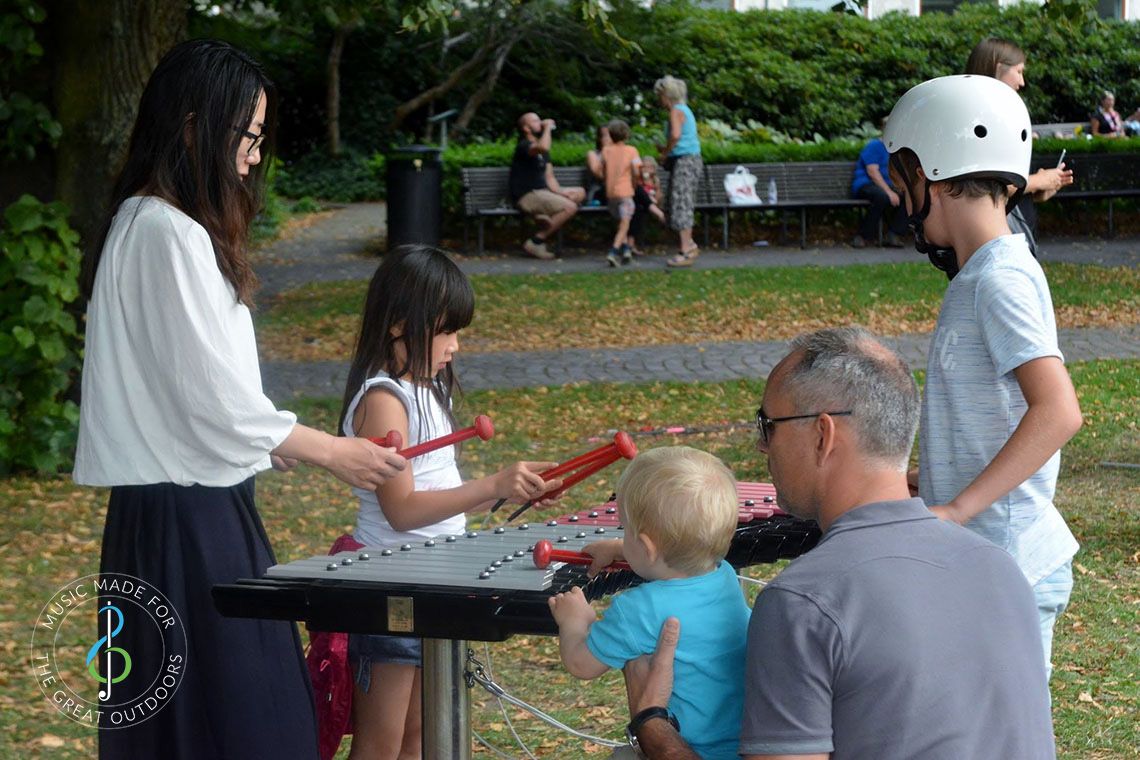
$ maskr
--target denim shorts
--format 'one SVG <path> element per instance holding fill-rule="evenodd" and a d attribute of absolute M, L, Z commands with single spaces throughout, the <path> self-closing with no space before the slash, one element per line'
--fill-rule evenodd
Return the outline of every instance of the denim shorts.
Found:
<path fill-rule="evenodd" d="M 366 694 L 370 690 L 371 668 L 374 663 L 389 663 L 422 667 L 422 647 L 420 638 L 380 635 L 350 634 L 348 654 L 350 661 L 355 665 L 355 681 Z"/>

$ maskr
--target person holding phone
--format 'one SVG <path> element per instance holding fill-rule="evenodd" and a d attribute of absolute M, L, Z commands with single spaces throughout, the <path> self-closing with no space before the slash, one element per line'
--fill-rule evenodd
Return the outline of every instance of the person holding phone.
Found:
<path fill-rule="evenodd" d="M 1037 232 L 1037 213 L 1033 203 L 1047 201 L 1064 187 L 1073 183 L 1073 171 L 1064 164 L 1063 159 L 1055 168 L 1044 167 L 1030 175 L 1022 196 L 1008 215 L 1007 220 L 1013 233 L 1024 233 L 1033 257 L 1038 257 Z M 990 37 L 979 42 L 971 52 L 966 65 L 966 74 L 987 76 L 998 79 L 1016 91 L 1025 86 L 1026 54 L 1015 44 L 1007 40 Z"/>

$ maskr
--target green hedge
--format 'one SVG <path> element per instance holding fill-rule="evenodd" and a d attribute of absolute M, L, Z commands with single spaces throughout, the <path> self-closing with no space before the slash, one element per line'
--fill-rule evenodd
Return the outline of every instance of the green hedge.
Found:
<path fill-rule="evenodd" d="M 289 168 L 277 169 L 274 183 L 277 193 L 292 198 L 313 197 L 330 201 L 348 202 L 383 199 L 384 154 L 378 153 L 370 157 L 355 155 L 326 168 L 329 160 L 319 153 Z M 774 162 L 855 160 L 865 141 L 845 139 L 803 143 L 755 143 L 707 140 L 702 140 L 702 153 L 706 164 L 726 164 Z M 441 157 L 443 164 L 443 206 L 445 214 L 454 221 L 464 212 L 460 168 L 509 166 L 516 142 L 504 141 L 451 146 Z M 1035 141 L 1035 152 L 1057 154 L 1064 148 L 1071 155 L 1094 152 L 1140 152 L 1140 138 L 1122 139 L 1071 139 L 1041 138 Z M 558 166 L 584 166 L 586 153 L 592 146 L 583 135 L 568 135 L 553 142 L 551 160 Z M 656 155 L 653 142 L 643 139 L 632 141 L 643 155 Z M 313 176 L 307 176 L 303 170 L 308 166 L 323 167 Z M 351 177 L 351 181 L 334 181 L 336 177 Z"/>

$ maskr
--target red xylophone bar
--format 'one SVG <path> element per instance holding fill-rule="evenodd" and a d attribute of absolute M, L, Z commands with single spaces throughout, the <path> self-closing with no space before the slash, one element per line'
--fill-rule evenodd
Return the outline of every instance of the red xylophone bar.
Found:
<path fill-rule="evenodd" d="M 533 552 L 533 559 L 535 566 L 541 569 L 547 568 L 552 561 L 562 562 L 570 564 L 587 566 L 593 563 L 593 557 L 583 552 L 554 549 L 552 543 L 544 539 L 536 542 Z M 631 566 L 625 561 L 618 560 L 602 569 L 606 572 L 625 570 L 632 570 Z"/>
<path fill-rule="evenodd" d="M 494 431 L 491 419 L 485 415 L 480 415 L 475 418 L 473 425 L 443 436 L 397 451 L 401 456 L 409 459 L 477 436 L 484 441 L 493 437 Z M 372 442 L 381 446 L 399 448 L 403 445 L 402 435 L 397 431 L 392 430 L 383 438 L 369 438 Z"/>
<path fill-rule="evenodd" d="M 549 499 L 558 498 L 569 488 L 584 479 L 609 466 L 621 458 L 632 459 L 637 456 L 638 450 L 629 435 L 623 432 L 619 432 L 615 435 L 613 444 L 607 447 L 608 451 L 594 458 L 580 470 L 564 479 L 563 485 L 556 491 L 541 498 Z M 531 500 L 525 503 L 508 518 L 507 522 L 511 522 L 532 506 L 536 500 Z M 583 455 L 579 460 L 584 460 L 587 455 Z M 552 468 L 551 472 L 559 468 Z"/>
<path fill-rule="evenodd" d="M 632 446 L 632 453 L 626 458 L 633 458 L 637 452 L 636 447 L 627 433 L 621 432 L 615 434 L 613 442 L 600 447 L 568 460 L 550 469 L 539 474 L 543 480 L 555 479 L 584 465 L 591 465 L 611 455 L 620 448 L 628 451 Z M 500 499 L 489 511 L 492 515 L 506 503 L 508 499 Z M 608 464 L 617 460 L 616 455 Z M 559 493 L 566 488 L 565 484 Z"/>

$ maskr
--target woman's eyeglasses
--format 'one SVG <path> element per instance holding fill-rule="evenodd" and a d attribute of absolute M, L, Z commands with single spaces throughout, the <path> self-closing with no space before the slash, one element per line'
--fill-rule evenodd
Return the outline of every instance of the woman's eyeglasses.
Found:
<path fill-rule="evenodd" d="M 809 414 L 796 415 L 773 418 L 768 417 L 761 406 L 756 412 L 756 422 L 759 432 L 761 445 L 767 448 L 774 428 L 777 423 L 794 420 L 814 418 L 824 414 L 831 416 L 849 416 L 853 414 L 853 410 L 820 412 Z"/>
<path fill-rule="evenodd" d="M 243 137 L 252 141 L 250 146 L 247 151 L 247 155 L 250 155 L 261 146 L 265 139 L 265 133 L 258 134 L 236 127 L 233 129 Z"/>

